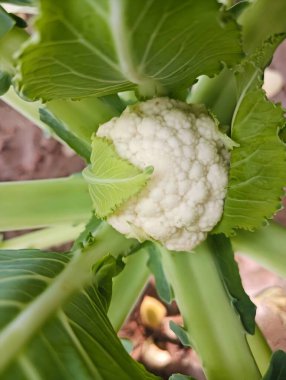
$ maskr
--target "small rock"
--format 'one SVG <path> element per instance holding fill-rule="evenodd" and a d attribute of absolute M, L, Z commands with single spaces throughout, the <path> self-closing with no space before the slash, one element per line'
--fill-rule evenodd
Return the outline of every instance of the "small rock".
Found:
<path fill-rule="evenodd" d="M 267 97 L 270 98 L 278 94 L 282 89 L 284 84 L 284 80 L 282 75 L 279 71 L 268 68 L 264 71 L 264 83 L 262 88 L 263 88 L 266 93 Z"/>
<path fill-rule="evenodd" d="M 162 350 L 158 347 L 149 339 L 144 342 L 141 353 L 142 357 L 147 365 L 153 368 L 162 368 L 170 364 L 172 360 L 172 358 L 169 352 L 165 350 Z"/>

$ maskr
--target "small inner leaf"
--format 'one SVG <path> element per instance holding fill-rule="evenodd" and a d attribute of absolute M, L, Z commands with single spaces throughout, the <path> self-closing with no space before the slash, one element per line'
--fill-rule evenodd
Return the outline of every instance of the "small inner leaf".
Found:
<path fill-rule="evenodd" d="M 177 324 L 171 320 L 169 324 L 170 329 L 172 330 L 180 341 L 183 346 L 187 347 L 191 347 L 192 345 L 189 338 L 187 331 L 181 326 Z"/>
<path fill-rule="evenodd" d="M 238 266 L 234 258 L 234 255 L 230 241 L 223 234 L 209 237 L 209 243 L 214 246 L 216 254 L 215 259 L 223 282 L 226 288 L 231 301 L 239 314 L 243 325 L 245 329 L 248 333 L 253 335 L 255 332 L 255 323 L 256 307 L 245 291 L 242 285 L 240 276 Z"/>
<path fill-rule="evenodd" d="M 94 136 L 92 146 L 91 165 L 84 169 L 83 176 L 89 185 L 89 189 L 96 215 L 101 219 L 109 215 L 125 201 L 137 193 L 143 188 L 153 171 L 153 167 L 149 166 L 142 171 L 126 160 L 122 159 L 117 153 L 111 142 L 106 139 Z"/>

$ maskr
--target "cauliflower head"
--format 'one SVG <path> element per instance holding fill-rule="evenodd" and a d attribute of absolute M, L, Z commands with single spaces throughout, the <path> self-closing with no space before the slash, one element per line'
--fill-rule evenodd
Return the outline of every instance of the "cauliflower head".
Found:
<path fill-rule="evenodd" d="M 108 218 L 108 222 L 118 231 L 130 237 L 137 237 L 140 230 L 145 236 L 159 241 L 169 249 L 180 251 L 189 251 L 205 239 L 208 231 L 212 230 L 222 216 L 223 206 L 228 180 L 228 173 L 229 155 L 224 143 L 223 136 L 210 116 L 192 106 L 180 101 L 164 97 L 156 98 L 127 107 L 121 115 L 100 126 L 97 132 L 97 136 L 106 138 L 112 141 L 117 152 L 122 158 L 126 159 L 139 168 L 143 169 L 150 165 L 154 167 L 154 171 L 146 186 L 136 195 L 131 198 L 121 206 Z"/>

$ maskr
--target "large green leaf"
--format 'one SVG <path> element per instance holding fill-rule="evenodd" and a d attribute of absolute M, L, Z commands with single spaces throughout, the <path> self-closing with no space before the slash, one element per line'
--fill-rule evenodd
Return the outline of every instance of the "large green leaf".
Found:
<path fill-rule="evenodd" d="M 231 156 L 228 190 L 225 202 L 223 217 L 215 229 L 214 233 L 224 233 L 230 236 L 236 228 L 251 230 L 259 227 L 279 209 L 283 193 L 283 188 L 286 184 L 286 149 L 278 134 L 285 124 L 284 111 L 280 105 L 276 105 L 267 100 L 264 92 L 261 88 L 262 84 L 261 77 L 263 68 L 267 65 L 269 58 L 273 53 L 275 48 L 283 36 L 277 35 L 265 42 L 262 49 L 258 49 L 254 54 L 246 59 L 236 70 L 236 83 L 237 97 L 236 106 L 232 117 L 231 138 L 240 145 L 233 149 Z"/>
<path fill-rule="evenodd" d="M 0 251 L 0 279 L 1 283 L 0 298 L 0 325 L 1 329 L 0 340 L 1 355 L 0 362 L 0 376 L 2 380 L 28 380 L 35 379 L 52 380 L 77 379 L 86 380 L 101 379 L 105 380 L 118 379 L 124 380 L 143 379 L 157 379 L 152 375 L 147 373 L 142 366 L 133 361 L 119 341 L 107 318 L 102 304 L 98 295 L 96 286 L 92 284 L 93 275 L 87 276 L 88 261 L 82 265 L 88 254 L 86 251 L 76 263 L 74 257 L 68 254 L 46 253 L 34 250 L 25 250 L 21 251 Z M 86 287 L 80 287 L 86 281 Z"/>
<path fill-rule="evenodd" d="M 104 138 L 94 136 L 92 146 L 91 165 L 83 170 L 83 175 L 89 185 L 89 189 L 95 211 L 97 217 L 102 218 L 106 217 L 110 214 L 125 201 L 140 191 L 145 185 L 153 171 L 152 167 L 147 167 L 142 171 L 130 163 L 119 156 L 111 142 Z"/>
<path fill-rule="evenodd" d="M 278 136 L 279 131 L 285 123 L 282 108 L 269 102 L 261 89 L 255 89 L 245 95 L 237 112 L 232 131 L 232 139 L 241 146 L 232 150 L 229 178 L 229 187 L 225 202 L 222 220 L 215 229 L 216 234 L 221 232 L 230 235 L 236 227 L 250 230 L 260 227 L 264 222 L 266 218 L 271 218 L 280 206 L 281 198 L 283 194 L 283 188 L 286 184 L 286 153 L 285 146 Z"/>
<path fill-rule="evenodd" d="M 241 57 L 239 31 L 234 21 L 219 9 L 219 4 L 214 0 L 199 1 L 195 0 L 139 0 L 135 1 L 129 0 L 64 0 L 56 2 L 49 0 L 41 0 L 41 14 L 36 24 L 39 38 L 33 38 L 21 55 L 19 73 L 17 80 L 20 93 L 31 99 L 40 98 L 47 100 L 57 98 L 83 97 L 93 94 L 100 96 L 137 88 L 142 95 L 151 96 L 168 92 L 191 85 L 200 74 L 213 75 L 220 71 L 224 62 L 228 65 L 234 65 Z"/>

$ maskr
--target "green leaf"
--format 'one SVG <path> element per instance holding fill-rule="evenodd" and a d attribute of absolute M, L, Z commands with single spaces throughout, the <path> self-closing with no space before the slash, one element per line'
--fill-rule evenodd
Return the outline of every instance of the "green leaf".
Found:
<path fill-rule="evenodd" d="M 252 53 L 268 39 L 275 34 L 284 33 L 286 32 L 285 14 L 286 14 L 286 2 L 283 0 L 268 1 L 270 0 L 257 0 L 251 2 L 250 6 L 245 9 L 241 14 L 237 21 L 242 25 L 242 34 L 244 51 L 248 54 Z"/>
<path fill-rule="evenodd" d="M 15 20 L 6 12 L 0 5 L 0 38 L 13 28 L 15 24 Z"/>
<path fill-rule="evenodd" d="M 218 233 L 224 232 L 228 236 L 232 234 L 235 228 L 241 228 L 249 230 L 260 227 L 264 222 L 266 218 L 271 218 L 280 207 L 284 187 L 286 183 L 286 153 L 285 146 L 278 135 L 285 122 L 282 108 L 269 102 L 261 89 L 255 89 L 245 95 L 236 114 L 232 129 L 232 139 L 241 146 L 234 148 L 231 155 L 228 192 L 225 201 L 223 218 L 213 232 Z"/>
<path fill-rule="evenodd" d="M 36 24 L 39 35 L 37 42 L 33 39 L 21 55 L 17 81 L 19 90 L 23 96 L 33 99 L 78 98 L 94 94 L 98 96 L 137 89 L 142 96 L 162 95 L 189 86 L 202 74 L 213 76 L 221 70 L 223 63 L 232 66 L 241 58 L 240 33 L 236 24 L 228 14 L 220 10 L 220 5 L 214 0 L 197 1 L 193 0 L 136 0 L 102 0 L 98 2 L 69 0 L 55 2 L 51 0 L 41 0 L 41 14 Z"/>
<path fill-rule="evenodd" d="M 11 79 L 10 75 L 6 72 L 2 71 L 0 71 L 0 96 L 1 96 L 7 92 L 9 88 L 11 83 Z"/>
<path fill-rule="evenodd" d="M 1 353 L 0 364 L 0 376 L 2 380 L 10 380 L 35 379 L 52 380 L 79 379 L 84 380 L 101 379 L 105 380 L 116 379 L 128 380 L 139 379 L 144 380 L 158 379 L 154 376 L 147 373 L 143 367 L 134 361 L 127 353 L 110 325 L 97 292 L 96 286 L 92 284 L 93 277 L 87 277 L 86 272 L 89 264 L 86 260 L 90 253 L 84 252 L 77 257 L 68 254 L 46 253 L 34 250 L 25 250 L 21 251 L 0 251 L 0 277 L 1 281 L 0 304 L 0 325 L 1 329 L 0 340 Z"/>
<path fill-rule="evenodd" d="M 148 244 L 147 248 L 149 256 L 148 260 L 147 265 L 155 278 L 156 289 L 159 296 L 166 303 L 170 304 L 174 298 L 173 292 L 164 272 L 162 263 L 161 259 L 161 255 L 160 251 L 156 247 L 156 246 L 152 244 Z"/>
<path fill-rule="evenodd" d="M 127 161 L 121 158 L 116 152 L 111 142 L 106 139 L 94 136 L 92 146 L 91 165 L 83 170 L 83 176 L 89 185 L 89 189 L 95 211 L 97 217 L 102 218 L 106 217 L 110 214 L 125 201 L 140 191 L 146 183 L 153 171 L 153 167 L 148 167 L 142 171 Z"/>
<path fill-rule="evenodd" d="M 1 11 L 2 8 L 0 6 L 0 96 L 4 94 L 10 87 L 11 79 L 13 76 L 15 71 L 14 64 L 14 55 L 16 50 L 20 47 L 27 37 L 27 33 L 23 30 L 13 26 L 15 25 L 15 20 L 12 20 L 10 16 L 6 13 Z M 7 21 L 4 21 L 5 17 Z"/>
<path fill-rule="evenodd" d="M 283 188 L 286 183 L 286 151 L 284 143 L 280 140 L 279 133 L 285 125 L 284 111 L 280 105 L 276 105 L 267 100 L 261 86 L 262 69 L 266 66 L 275 49 L 284 35 L 276 35 L 265 42 L 263 47 L 247 58 L 236 70 L 237 103 L 232 117 L 231 138 L 240 146 L 232 150 L 230 165 L 228 189 L 227 195 L 225 200 L 223 217 L 214 230 L 214 233 L 224 233 L 229 237 L 237 227 L 249 230 L 261 227 L 280 207 Z"/>
<path fill-rule="evenodd" d="M 179 325 L 172 321 L 170 321 L 169 326 L 170 328 L 175 334 L 180 341 L 182 345 L 186 347 L 190 347 L 192 346 L 187 332 L 183 327 Z"/>
<path fill-rule="evenodd" d="M 95 274 L 95 283 L 97 287 L 99 295 L 103 305 L 106 312 L 107 313 L 111 301 L 112 291 L 113 277 L 117 276 L 120 272 L 124 269 L 125 265 L 121 257 L 115 258 L 111 255 L 107 255 L 100 260 L 93 266 L 93 270 Z"/>
<path fill-rule="evenodd" d="M 266 374 L 263 378 L 263 380 L 282 380 L 286 379 L 286 354 L 284 351 L 280 350 L 275 352 L 274 352 L 272 356 L 270 365 L 268 370 Z"/>
<path fill-rule="evenodd" d="M 215 254 L 215 258 L 221 277 L 231 301 L 239 314 L 243 325 L 246 331 L 250 334 L 255 334 L 255 321 L 256 307 L 250 299 L 242 285 L 240 276 L 238 266 L 235 260 L 230 240 L 223 235 L 218 235 L 209 237 L 209 242 L 213 247 Z"/>
<path fill-rule="evenodd" d="M 72 247 L 72 251 L 76 251 L 77 249 L 81 249 L 86 247 L 90 245 L 90 243 L 94 241 L 94 237 L 97 229 L 102 222 L 102 221 L 98 219 L 93 215 L 87 224 L 84 230 L 75 241 Z"/>

